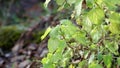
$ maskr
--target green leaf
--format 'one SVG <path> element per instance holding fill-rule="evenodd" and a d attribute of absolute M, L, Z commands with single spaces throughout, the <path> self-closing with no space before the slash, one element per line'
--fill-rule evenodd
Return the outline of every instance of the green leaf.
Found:
<path fill-rule="evenodd" d="M 73 25 L 71 21 L 67 19 L 62 19 L 64 20 L 60 20 L 60 24 L 63 25 L 68 26 L 66 25 L 71 25 L 69 26 Z"/>
<path fill-rule="evenodd" d="M 68 3 L 71 5 L 75 3 L 77 1 L 75 0 L 67 0 L 67 4 Z"/>
<path fill-rule="evenodd" d="M 85 30 L 89 33 L 92 29 L 92 23 L 88 17 L 87 17 L 84 19 L 83 28 Z"/>
<path fill-rule="evenodd" d="M 97 27 L 95 27 L 90 33 L 91 36 L 94 43 L 97 43 L 101 37 L 102 35 L 102 34 L 101 30 Z"/>
<path fill-rule="evenodd" d="M 74 35 L 77 30 L 77 27 L 75 25 L 74 26 L 70 20 L 62 20 L 60 21 L 61 25 L 61 30 L 64 35 L 66 39 L 71 39 L 73 35 Z"/>
<path fill-rule="evenodd" d="M 105 47 L 108 48 L 108 49 L 110 52 L 115 54 L 116 56 L 118 54 L 117 49 L 118 51 L 118 44 L 117 43 L 113 41 L 114 42 L 106 41 L 105 42 Z"/>
<path fill-rule="evenodd" d="M 103 60 L 105 64 L 107 67 L 108 68 L 110 68 L 112 63 L 112 55 L 110 54 L 106 55 L 104 55 L 103 58 Z"/>
<path fill-rule="evenodd" d="M 93 7 L 95 3 L 94 0 L 86 0 L 86 3 L 87 7 L 92 8 Z"/>
<path fill-rule="evenodd" d="M 75 40 L 79 42 L 81 44 L 86 45 L 87 44 L 86 39 L 85 35 L 86 37 L 86 33 L 83 31 L 77 31 L 73 36 L 74 39 L 75 37 Z"/>
<path fill-rule="evenodd" d="M 101 8 L 103 5 L 104 0 L 95 0 L 98 5 L 97 6 L 99 5 Z"/>
<path fill-rule="evenodd" d="M 97 58 L 100 62 L 101 61 L 103 57 L 104 56 L 100 53 L 98 53 Z"/>
<path fill-rule="evenodd" d="M 62 40 L 50 38 L 48 42 L 48 46 L 49 52 L 53 53 L 55 51 L 59 48 L 59 49 L 64 50 L 65 47 L 67 46 L 64 40 Z"/>
<path fill-rule="evenodd" d="M 60 37 L 60 26 L 58 24 L 56 27 L 51 30 L 50 35 L 51 38 L 55 38 L 59 39 Z"/>
<path fill-rule="evenodd" d="M 43 58 L 41 62 L 44 64 L 51 63 L 53 62 L 49 59 L 53 56 L 51 55 L 53 54 L 49 53 L 48 52 L 47 57 Z"/>
<path fill-rule="evenodd" d="M 87 64 L 86 65 L 87 61 L 88 60 L 84 60 L 80 62 L 78 67 L 81 68 L 85 68 L 85 67 Z"/>
<path fill-rule="evenodd" d="M 118 57 L 117 60 L 118 65 L 120 66 L 120 57 Z"/>
<path fill-rule="evenodd" d="M 95 50 L 97 49 L 97 45 L 93 44 L 91 44 L 90 47 L 90 49 Z"/>
<path fill-rule="evenodd" d="M 57 49 L 55 53 L 53 55 L 51 61 L 54 61 L 52 62 L 57 63 L 61 58 L 62 60 L 62 53 L 63 49 Z"/>
<path fill-rule="evenodd" d="M 56 3 L 59 5 L 64 5 L 62 4 L 66 1 L 64 0 L 56 0 Z"/>
<path fill-rule="evenodd" d="M 105 4 L 109 9 L 110 10 L 115 10 L 116 6 L 116 4 L 120 4 L 120 0 L 115 0 L 117 1 L 111 0 L 103 0 Z"/>
<path fill-rule="evenodd" d="M 44 4 L 45 8 L 47 8 L 48 4 L 51 0 L 46 0 Z"/>
<path fill-rule="evenodd" d="M 120 34 L 120 13 L 112 12 L 109 19 L 110 21 L 109 29 L 112 33 L 116 34 Z"/>
<path fill-rule="evenodd" d="M 101 24 L 103 22 L 104 18 L 104 11 L 102 9 L 98 8 L 94 8 L 91 10 L 90 11 L 88 14 L 88 17 L 93 24 Z"/>
<path fill-rule="evenodd" d="M 43 64 L 43 68 L 56 68 L 55 65 L 56 64 L 49 63 L 44 65 Z"/>
<path fill-rule="evenodd" d="M 59 7 L 57 11 L 61 11 L 64 7 L 64 3 L 63 5 Z"/>
<path fill-rule="evenodd" d="M 92 62 L 89 66 L 88 68 L 103 68 L 101 65 L 94 62 Z"/>
<path fill-rule="evenodd" d="M 72 57 L 72 51 L 69 47 L 69 49 L 67 49 L 63 55 L 64 58 L 68 58 Z"/>
<path fill-rule="evenodd" d="M 48 27 L 44 34 L 41 36 L 41 40 L 43 40 L 48 34 L 51 30 L 51 29 L 52 28 Z"/>
<path fill-rule="evenodd" d="M 76 0 L 75 6 L 75 10 L 74 8 L 76 15 L 76 17 L 79 17 L 81 13 L 82 8 L 82 4 L 83 0 Z"/>
<path fill-rule="evenodd" d="M 59 41 L 58 39 L 54 39 L 50 38 L 48 41 L 48 46 L 49 52 L 53 53 L 58 47 Z"/>

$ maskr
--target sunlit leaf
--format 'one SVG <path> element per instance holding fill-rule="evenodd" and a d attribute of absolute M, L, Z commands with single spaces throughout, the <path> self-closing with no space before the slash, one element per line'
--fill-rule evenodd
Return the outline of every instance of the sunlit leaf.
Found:
<path fill-rule="evenodd" d="M 92 23 L 88 17 L 86 18 L 85 19 L 83 25 L 83 29 L 87 31 L 88 32 L 90 32 L 92 29 Z"/>
<path fill-rule="evenodd" d="M 98 42 L 102 35 L 102 34 L 101 30 L 97 27 L 95 27 L 90 33 L 90 34 L 92 38 L 93 42 L 96 42 L 94 43 Z"/>
<path fill-rule="evenodd" d="M 46 0 L 44 4 L 45 8 L 47 8 L 48 4 L 51 0 Z"/>
<path fill-rule="evenodd" d="M 56 3 L 59 5 L 63 5 L 64 2 L 65 4 L 65 0 L 56 0 Z"/>
<path fill-rule="evenodd" d="M 72 37 L 77 30 L 77 27 L 73 24 L 72 23 L 70 20 L 62 20 L 60 21 L 61 23 L 61 30 L 64 34 L 64 35 L 66 38 L 67 39 L 73 38 Z"/>
<path fill-rule="evenodd" d="M 80 68 L 84 68 L 87 64 L 87 62 L 88 61 L 84 60 L 80 62 L 78 67 Z"/>
<path fill-rule="evenodd" d="M 77 31 L 73 36 L 73 38 L 76 38 L 74 39 L 80 43 L 81 44 L 85 44 L 83 45 L 87 44 L 86 39 L 85 35 L 86 37 L 86 33 L 81 31 Z"/>
<path fill-rule="evenodd" d="M 77 17 L 79 17 L 81 13 L 82 8 L 82 4 L 83 0 L 76 0 L 75 7 L 76 18 Z"/>
<path fill-rule="evenodd" d="M 103 58 L 103 60 L 105 64 L 107 67 L 108 68 L 110 68 L 112 64 L 112 55 L 108 54 L 109 55 L 104 55 Z"/>
<path fill-rule="evenodd" d="M 95 3 L 94 0 L 86 0 L 86 3 L 87 7 L 92 8 L 93 7 Z"/>
<path fill-rule="evenodd" d="M 101 65 L 94 62 L 92 62 L 89 66 L 88 68 L 103 68 Z"/>
<path fill-rule="evenodd" d="M 94 8 L 88 13 L 88 17 L 93 24 L 101 24 L 103 22 L 104 16 L 104 11 L 102 9 L 98 8 Z"/>
<path fill-rule="evenodd" d="M 115 0 L 117 1 L 111 0 L 103 0 L 106 6 L 111 10 L 115 10 L 116 8 L 116 4 L 120 4 L 120 0 Z"/>
<path fill-rule="evenodd" d="M 67 0 L 67 4 L 68 3 L 71 5 L 75 3 L 77 1 L 75 0 Z"/>
<path fill-rule="evenodd" d="M 41 36 L 41 40 L 43 40 L 48 34 L 51 30 L 51 29 L 52 28 L 48 27 L 44 34 Z"/>
<path fill-rule="evenodd" d="M 59 40 L 57 39 L 51 39 L 53 38 L 49 39 L 48 44 L 48 46 L 49 52 L 53 53 L 58 47 L 59 43 Z"/>
<path fill-rule="evenodd" d="M 49 38 L 48 45 L 49 52 L 53 53 L 53 52 L 58 48 L 62 50 L 66 47 L 66 44 L 64 40 L 60 40 L 51 38 L 50 40 Z"/>
<path fill-rule="evenodd" d="M 69 68 L 75 68 L 75 67 L 72 63 L 71 65 L 70 63 Z"/>
<path fill-rule="evenodd" d="M 110 22 L 109 29 L 112 33 L 116 34 L 120 34 L 120 13 L 118 13 L 112 12 L 110 16 Z"/>
<path fill-rule="evenodd" d="M 51 38 L 58 38 L 56 39 L 60 38 L 60 26 L 59 25 L 57 26 L 51 30 L 50 35 Z"/>
<path fill-rule="evenodd" d="M 108 50 L 112 53 L 117 54 L 115 55 L 119 54 L 117 52 L 118 48 L 118 44 L 115 42 L 105 41 L 105 47 L 109 49 Z"/>

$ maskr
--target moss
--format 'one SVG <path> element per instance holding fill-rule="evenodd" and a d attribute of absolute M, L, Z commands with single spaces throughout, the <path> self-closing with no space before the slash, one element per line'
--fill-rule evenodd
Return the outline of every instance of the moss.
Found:
<path fill-rule="evenodd" d="M 9 47 L 9 49 L 14 46 L 14 45 L 18 39 L 19 39 L 21 35 L 27 28 L 26 28 L 22 26 L 3 26 L 5 27 L 1 27 L 0 30 L 0 47 L 6 49 L 8 49 Z M 33 31 L 31 38 L 29 40 L 25 40 L 25 43 L 40 43 L 41 41 L 40 36 L 41 38 L 41 35 L 45 32 L 43 31 L 35 31 L 34 33 Z"/>

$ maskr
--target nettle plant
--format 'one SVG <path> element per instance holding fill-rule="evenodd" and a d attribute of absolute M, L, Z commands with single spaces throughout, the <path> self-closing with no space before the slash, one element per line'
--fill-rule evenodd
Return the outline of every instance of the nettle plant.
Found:
<path fill-rule="evenodd" d="M 46 30 L 44 37 L 48 32 L 50 36 L 48 43 L 48 48 L 49 52 L 46 57 L 45 56 L 42 60 L 43 68 L 119 68 L 120 66 L 120 14 L 118 10 L 120 5 L 120 0 L 56 0 L 54 1 L 59 5 L 58 12 L 63 10 L 64 9 L 71 9 L 73 10 L 71 14 L 71 19 L 64 19 L 60 20 L 60 24 L 53 28 L 51 28 L 51 32 L 49 27 L 48 30 Z M 51 0 L 46 0 L 45 4 L 46 8 L 47 6 L 50 1 Z M 70 12 L 72 11 L 68 11 L 66 12 Z"/>

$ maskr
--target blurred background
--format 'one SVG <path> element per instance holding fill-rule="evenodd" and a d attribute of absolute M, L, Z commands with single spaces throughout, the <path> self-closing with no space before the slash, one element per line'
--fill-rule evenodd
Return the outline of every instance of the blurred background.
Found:
<path fill-rule="evenodd" d="M 51 1 L 48 6 L 48 8 L 44 8 L 44 4 L 45 0 L 0 0 L 0 68 L 35 68 L 39 68 L 42 66 L 40 62 L 43 56 L 44 57 L 48 51 L 47 50 L 47 41 L 49 37 L 47 37 L 43 40 L 41 40 L 41 37 L 44 33 L 47 27 L 51 26 L 52 27 L 53 27 L 59 23 L 58 20 L 59 16 L 60 17 L 62 16 L 56 13 L 57 6 L 54 1 Z"/>

